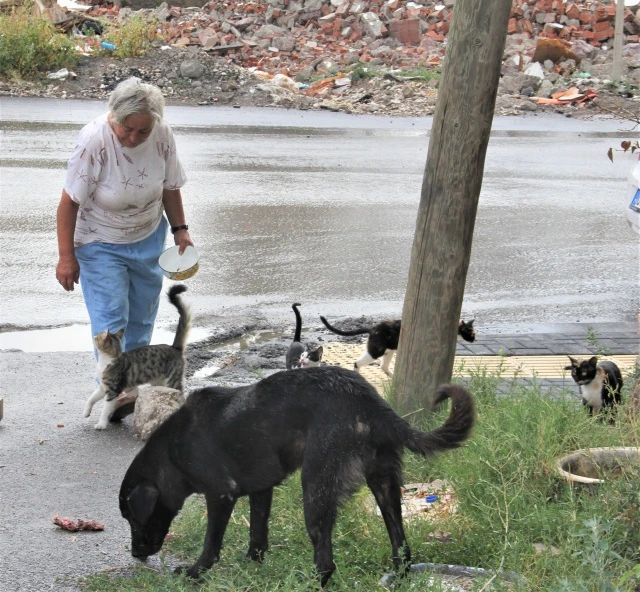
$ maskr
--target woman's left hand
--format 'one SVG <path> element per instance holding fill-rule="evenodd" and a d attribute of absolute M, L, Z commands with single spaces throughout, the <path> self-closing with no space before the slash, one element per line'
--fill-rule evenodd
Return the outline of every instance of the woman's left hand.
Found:
<path fill-rule="evenodd" d="M 195 246 L 189 234 L 188 230 L 179 230 L 173 235 L 174 239 L 175 245 L 179 246 L 179 255 L 182 255 L 187 246 Z"/>

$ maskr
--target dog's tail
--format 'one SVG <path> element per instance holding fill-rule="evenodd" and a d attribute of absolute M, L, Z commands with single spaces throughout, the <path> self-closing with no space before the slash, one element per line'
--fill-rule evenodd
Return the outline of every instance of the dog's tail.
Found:
<path fill-rule="evenodd" d="M 171 287 L 168 292 L 169 301 L 176 307 L 179 313 L 179 320 L 178 325 L 172 346 L 177 349 L 181 350 L 185 349 L 188 335 L 191 325 L 191 315 L 189 306 L 182 302 L 178 296 L 187 290 L 186 285 L 178 284 Z"/>
<path fill-rule="evenodd" d="M 436 393 L 435 404 L 438 404 L 448 398 L 451 398 L 451 408 L 449 416 L 443 425 L 430 432 L 425 432 L 409 427 L 410 432 L 404 445 L 412 451 L 425 456 L 459 447 L 469 436 L 475 421 L 475 407 L 472 397 L 462 386 L 455 384 L 448 384 L 440 387 Z"/>
<path fill-rule="evenodd" d="M 319 316 L 324 325 L 331 331 L 337 334 L 344 336 L 353 336 L 363 334 L 370 334 L 372 329 L 365 327 L 347 331 L 338 329 L 334 327 L 329 323 L 325 317 Z"/>

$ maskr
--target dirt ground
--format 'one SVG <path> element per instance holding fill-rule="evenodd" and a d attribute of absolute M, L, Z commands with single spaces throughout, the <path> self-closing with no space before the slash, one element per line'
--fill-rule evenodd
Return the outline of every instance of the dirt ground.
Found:
<path fill-rule="evenodd" d="M 352 81 L 348 93 L 341 97 L 313 97 L 305 95 L 304 90 L 271 84 L 257 76 L 253 72 L 234 63 L 233 57 L 225 58 L 196 47 L 178 48 L 153 48 L 146 56 L 119 60 L 106 56 L 82 56 L 79 63 L 61 79 L 17 80 L 0 80 L 0 96 L 40 96 L 49 98 L 106 100 L 110 91 L 122 80 L 132 75 L 161 86 L 168 105 L 218 105 L 240 107 L 277 107 L 291 109 L 323 109 L 358 114 L 374 114 L 400 116 L 423 116 L 433 114 L 438 96 L 436 85 L 421 79 L 402 79 L 391 73 Z M 508 77 L 504 77 L 498 90 L 495 113 L 499 115 L 517 115 L 534 112 L 558 112 L 568 117 L 587 118 L 607 112 L 628 120 L 640 118 L 640 99 L 618 94 L 602 86 L 596 99 L 579 104 L 552 106 L 537 105 L 530 97 L 513 94 L 508 88 Z M 185 76 L 185 64 L 195 64 L 199 70 L 197 79 Z"/>

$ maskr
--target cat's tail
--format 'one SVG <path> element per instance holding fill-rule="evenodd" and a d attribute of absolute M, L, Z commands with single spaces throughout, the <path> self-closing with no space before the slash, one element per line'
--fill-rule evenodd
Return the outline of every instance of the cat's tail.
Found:
<path fill-rule="evenodd" d="M 371 334 L 371 329 L 367 327 L 364 327 L 352 330 L 341 330 L 333 326 L 329 323 L 325 317 L 319 316 L 324 325 L 331 331 L 337 334 L 344 336 L 353 336 L 363 334 Z"/>
<path fill-rule="evenodd" d="M 414 452 L 426 456 L 439 452 L 457 448 L 469 437 L 475 421 L 475 407 L 472 397 L 462 386 L 455 384 L 448 384 L 442 386 L 437 390 L 434 403 L 438 404 L 448 398 L 451 399 L 451 408 L 449 416 L 442 426 L 430 432 L 423 432 L 412 427 L 407 424 L 408 432 L 405 442 L 405 446 Z"/>
<path fill-rule="evenodd" d="M 294 336 L 293 341 L 296 342 L 301 342 L 301 337 L 302 319 L 297 307 L 301 306 L 300 302 L 292 304 L 292 308 L 295 314 L 296 320 L 296 327 Z"/>
<path fill-rule="evenodd" d="M 183 293 L 188 289 L 182 284 L 172 285 L 168 292 L 168 299 L 177 309 L 179 313 L 179 320 L 172 347 L 181 350 L 185 349 L 188 335 L 191 325 L 191 316 L 190 307 L 179 298 L 179 294 Z"/>

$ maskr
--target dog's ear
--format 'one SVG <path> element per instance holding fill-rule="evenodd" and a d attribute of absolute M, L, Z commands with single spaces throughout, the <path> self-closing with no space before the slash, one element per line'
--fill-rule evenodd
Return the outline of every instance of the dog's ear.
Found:
<path fill-rule="evenodd" d="M 589 359 L 589 364 L 592 366 L 596 367 L 598 362 L 598 357 L 596 356 L 594 356 Z"/>
<path fill-rule="evenodd" d="M 127 499 L 127 503 L 134 519 L 140 524 L 145 525 L 152 514 L 159 496 L 159 490 L 153 485 L 140 483 L 132 490 Z"/>

